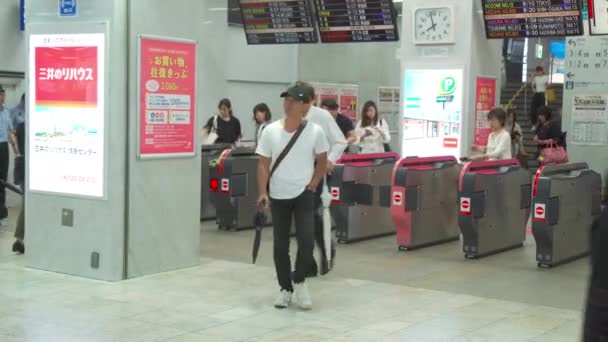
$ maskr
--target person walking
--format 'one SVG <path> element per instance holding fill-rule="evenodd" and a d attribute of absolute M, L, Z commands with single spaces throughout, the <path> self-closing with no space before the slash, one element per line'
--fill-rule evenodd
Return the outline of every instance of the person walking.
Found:
<path fill-rule="evenodd" d="M 535 132 L 537 128 L 538 116 L 538 109 L 546 105 L 546 93 L 549 83 L 549 79 L 544 70 L 543 66 L 538 66 L 535 71 L 535 75 L 532 80 L 532 88 L 534 93 L 531 105 L 530 112 L 530 119 L 532 126 L 532 131 Z"/>
<path fill-rule="evenodd" d="M 9 110 L 5 105 L 5 91 L 0 85 L 0 179 L 5 182 L 7 181 L 8 170 L 9 168 L 9 140 L 14 131 Z M 6 192 L 5 187 L 0 187 L 0 224 L 5 226 L 8 215 L 8 211 L 6 205 Z"/>
<path fill-rule="evenodd" d="M 342 155 L 348 146 L 345 137 L 333 116 L 326 110 L 313 105 L 313 101 L 317 99 L 314 88 L 310 83 L 300 81 L 295 84 L 300 87 L 312 101 L 306 105 L 306 109 L 305 120 L 316 124 L 322 128 L 327 143 L 329 147 L 325 169 L 327 179 L 331 178 L 331 173 L 336 162 Z M 323 231 L 324 231 L 323 220 L 323 203 L 320 195 L 324 192 L 323 186 L 327 186 L 321 180 L 315 193 L 315 210 L 314 214 L 315 222 L 315 241 L 320 250 L 321 254 L 320 265 L 314 259 L 310 270 L 308 276 L 313 277 L 319 274 L 323 275 L 328 273 L 333 267 L 336 254 L 335 242 L 332 240 L 332 246 L 325 246 Z M 326 252 L 329 247 L 331 250 L 331 266 L 328 262 Z"/>
<path fill-rule="evenodd" d="M 274 245 L 273 249 L 274 261 L 280 292 L 274 303 L 275 308 L 286 308 L 291 304 L 294 291 L 297 302 L 301 309 L 308 310 L 312 308 L 312 301 L 305 280 L 313 262 L 315 193 L 325 173 L 327 162 L 328 143 L 322 129 L 315 123 L 303 119 L 313 99 L 306 87 L 295 85 L 282 94 L 285 118 L 269 124 L 262 133 L 255 152 L 259 155 L 257 179 L 258 183 L 259 197 L 257 202 L 258 208 L 267 208 L 270 203 L 273 225 Z M 296 238 L 298 246 L 295 268 L 293 274 L 289 250 L 292 219 L 295 219 Z"/>

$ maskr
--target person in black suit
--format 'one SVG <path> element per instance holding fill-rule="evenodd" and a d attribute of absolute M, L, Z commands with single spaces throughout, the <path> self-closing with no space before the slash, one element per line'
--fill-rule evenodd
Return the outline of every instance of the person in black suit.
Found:
<path fill-rule="evenodd" d="M 594 224 L 591 233 L 591 274 L 587 297 L 583 335 L 583 342 L 608 342 L 608 241 L 608 208 L 603 211 L 599 219 Z"/>

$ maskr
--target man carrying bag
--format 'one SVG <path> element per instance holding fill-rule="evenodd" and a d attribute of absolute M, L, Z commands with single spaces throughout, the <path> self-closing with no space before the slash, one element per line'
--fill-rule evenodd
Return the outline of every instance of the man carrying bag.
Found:
<path fill-rule="evenodd" d="M 312 301 L 305 282 L 305 278 L 313 263 L 315 192 L 326 171 L 328 144 L 322 129 L 317 124 L 303 120 L 308 108 L 308 104 L 313 100 L 304 88 L 296 85 L 290 88 L 280 96 L 284 99 L 283 105 L 286 115 L 284 119 L 276 121 L 268 125 L 262 134 L 256 152 L 259 156 L 258 171 L 259 208 L 266 208 L 271 205 L 274 239 L 274 259 L 280 292 L 274 303 L 275 308 L 286 308 L 291 303 L 294 290 L 297 302 L 300 308 L 307 310 L 312 308 Z M 289 251 L 292 218 L 295 218 L 296 236 L 298 249 L 294 271 L 292 275 Z"/>

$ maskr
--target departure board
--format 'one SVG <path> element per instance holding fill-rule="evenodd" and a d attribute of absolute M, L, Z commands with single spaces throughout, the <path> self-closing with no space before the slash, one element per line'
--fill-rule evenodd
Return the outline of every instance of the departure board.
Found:
<path fill-rule="evenodd" d="M 394 6 L 392 0 L 315 0 L 315 4 L 317 9 L 317 19 L 322 43 L 369 42 L 398 41 L 398 31 Z"/>
<path fill-rule="evenodd" d="M 494 38 L 498 39 L 507 38 L 542 37 L 563 36 L 576 36 L 584 34 L 582 18 L 582 8 L 580 0 L 482 0 L 487 38 Z"/>
<path fill-rule="evenodd" d="M 247 42 L 252 45 L 259 44 L 283 44 L 316 43 L 318 39 L 314 22 L 312 7 L 308 0 L 294 0 L 290 1 L 282 0 L 240 0 L 240 5 Z"/>

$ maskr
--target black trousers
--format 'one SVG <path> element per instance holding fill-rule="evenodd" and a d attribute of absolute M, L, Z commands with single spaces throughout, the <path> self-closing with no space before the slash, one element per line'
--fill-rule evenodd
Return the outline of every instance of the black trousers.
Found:
<path fill-rule="evenodd" d="M 535 93 L 532 100 L 530 111 L 530 120 L 532 124 L 532 126 L 536 126 L 537 125 L 538 117 L 538 109 L 546 104 L 545 94 L 538 92 L 540 93 Z"/>
<path fill-rule="evenodd" d="M 301 283 L 305 281 L 306 275 L 313 262 L 314 236 L 314 200 L 315 194 L 308 190 L 306 190 L 296 198 L 287 200 L 271 199 L 271 208 L 273 224 L 274 240 L 274 259 L 278 282 L 282 290 L 293 292 L 293 283 Z M 292 222 L 292 218 L 295 219 L 296 238 L 298 246 L 297 254 L 293 276 L 291 271 L 290 246 L 290 237 Z"/>
<path fill-rule="evenodd" d="M 608 342 L 608 290 L 604 289 L 598 288 L 591 284 L 588 291 L 588 295 L 585 313 L 585 317 L 583 331 L 583 342 Z"/>
<path fill-rule="evenodd" d="M 9 168 L 9 146 L 7 142 L 0 142 L 0 179 L 5 182 L 7 181 L 7 177 Z M 6 205 L 6 191 L 4 186 L 0 186 L 0 219 L 4 219 L 4 218 L 8 217 L 8 213 Z"/>

